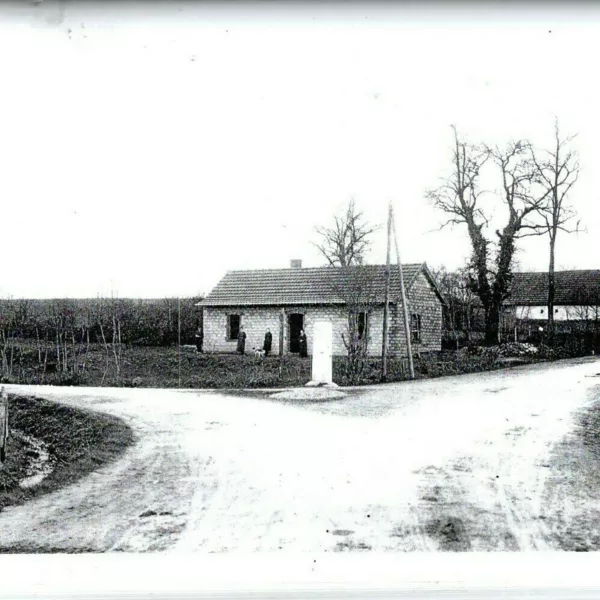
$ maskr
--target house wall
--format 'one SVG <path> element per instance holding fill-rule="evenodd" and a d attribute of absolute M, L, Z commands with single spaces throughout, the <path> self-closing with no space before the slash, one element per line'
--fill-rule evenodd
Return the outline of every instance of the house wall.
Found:
<path fill-rule="evenodd" d="M 419 343 L 412 342 L 413 353 L 422 352 L 441 351 L 441 346 L 443 319 L 443 313 L 442 304 L 426 276 L 421 272 L 413 284 L 407 297 L 409 317 L 412 313 L 421 315 L 421 339 Z M 404 333 L 404 317 L 402 305 L 394 306 L 392 311 L 391 334 L 391 349 L 394 354 L 402 356 L 407 356 L 406 340 Z"/>
<path fill-rule="evenodd" d="M 280 326 L 282 309 L 277 307 L 243 307 L 239 308 L 203 307 L 204 329 L 204 351 L 209 352 L 236 352 L 237 342 L 227 340 L 227 314 L 241 314 L 241 323 L 247 335 L 246 350 L 251 351 L 253 347 L 262 347 L 265 333 L 269 328 L 273 336 L 272 354 L 279 355 Z M 410 308 L 408 312 L 420 314 L 422 323 L 420 343 L 413 344 L 413 351 L 418 352 L 437 351 L 441 349 L 442 320 L 442 305 L 426 277 L 421 273 L 411 288 L 408 298 Z M 285 354 L 289 349 L 289 327 L 287 315 L 293 313 L 304 313 L 304 326 L 307 337 L 308 353 L 312 354 L 314 327 L 315 322 L 320 320 L 331 321 L 333 328 L 332 350 L 334 355 L 347 355 L 342 334 L 347 334 L 348 316 L 347 310 L 344 306 L 324 305 L 322 306 L 298 306 L 285 308 L 283 345 Z M 391 303 L 389 316 L 390 355 L 407 355 L 402 307 Z M 368 318 L 368 354 L 375 356 L 381 356 L 383 332 L 383 306 L 378 306 L 373 309 Z"/>
<path fill-rule="evenodd" d="M 593 319 L 597 314 L 600 307 L 588 306 L 555 306 L 554 320 L 559 321 L 580 320 Z M 536 320 L 547 321 L 548 315 L 547 306 L 516 306 L 516 319 Z"/>
<path fill-rule="evenodd" d="M 279 355 L 280 328 L 282 309 L 277 307 L 256 307 L 226 308 L 204 307 L 204 350 L 208 352 L 235 352 L 238 343 L 234 340 L 230 342 L 227 338 L 227 315 L 232 314 L 241 314 L 241 323 L 247 335 L 246 344 L 246 350 L 250 352 L 253 347 L 263 347 L 265 333 L 269 328 L 273 336 L 272 354 Z M 336 356 L 347 353 L 341 335 L 345 330 L 347 323 L 347 312 L 341 306 L 298 306 L 285 308 L 283 345 L 285 354 L 289 348 L 289 331 L 288 314 L 303 314 L 305 332 L 307 336 L 308 353 L 312 355 L 312 346 L 315 321 L 324 320 L 332 322 L 334 334 L 332 351 Z"/>
<path fill-rule="evenodd" d="M 203 341 L 203 349 L 207 352 L 236 352 L 237 340 L 228 340 L 227 316 L 232 313 L 241 315 L 240 323 L 247 335 L 246 342 L 246 348 L 249 352 L 253 347 L 262 347 L 264 342 L 264 336 L 269 328 L 273 336 L 273 353 L 278 353 L 279 347 L 279 337 L 280 310 L 274 307 L 258 308 L 249 307 L 233 308 L 225 308 L 203 307 L 204 336 Z"/>

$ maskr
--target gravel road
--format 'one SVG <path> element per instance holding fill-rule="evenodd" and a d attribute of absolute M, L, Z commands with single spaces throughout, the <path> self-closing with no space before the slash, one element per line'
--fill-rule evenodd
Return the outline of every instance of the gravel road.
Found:
<path fill-rule="evenodd" d="M 583 442 L 579 422 L 600 400 L 600 361 L 590 358 L 489 373 L 350 390 L 345 398 L 312 402 L 275 400 L 249 393 L 247 397 L 204 391 L 6 386 L 10 392 L 23 392 L 120 416 L 134 428 L 139 440 L 121 459 L 73 485 L 0 513 L 0 542 L 3 546 L 37 551 L 220 552 L 289 551 L 455 551 L 591 549 L 600 542 L 596 533 L 600 455 Z"/>

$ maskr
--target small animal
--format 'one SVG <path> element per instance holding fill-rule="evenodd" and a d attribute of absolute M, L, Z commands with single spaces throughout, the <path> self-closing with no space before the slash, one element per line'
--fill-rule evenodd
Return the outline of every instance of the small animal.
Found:
<path fill-rule="evenodd" d="M 258 358 L 262 360 L 265 356 L 265 350 L 260 348 L 253 348 L 253 352 L 255 357 Z"/>

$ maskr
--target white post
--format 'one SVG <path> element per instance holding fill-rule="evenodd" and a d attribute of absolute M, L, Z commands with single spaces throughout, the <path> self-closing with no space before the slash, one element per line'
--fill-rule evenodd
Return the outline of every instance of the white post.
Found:
<path fill-rule="evenodd" d="M 312 380 L 306 385 L 310 386 L 327 385 L 334 385 L 332 379 L 332 323 L 328 321 L 318 321 L 314 323 L 313 336 L 312 371 Z"/>

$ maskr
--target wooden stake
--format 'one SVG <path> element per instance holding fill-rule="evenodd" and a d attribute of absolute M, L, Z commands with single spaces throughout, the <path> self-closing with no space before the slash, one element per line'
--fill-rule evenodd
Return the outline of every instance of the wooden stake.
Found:
<path fill-rule="evenodd" d="M 414 368 L 412 352 L 412 347 L 408 308 L 407 303 L 403 277 L 403 273 L 398 244 L 395 224 L 395 220 L 392 218 L 392 223 L 398 268 L 401 292 L 404 320 L 404 327 L 406 339 L 410 374 L 410 378 L 414 380 Z"/>
<path fill-rule="evenodd" d="M 381 381 L 383 382 L 387 381 L 388 335 L 389 294 L 390 282 L 390 270 L 391 238 L 392 216 L 392 206 L 390 201 L 388 212 L 387 239 L 386 273 L 385 296 L 383 319 L 383 331 L 382 354 L 382 368 Z"/>

